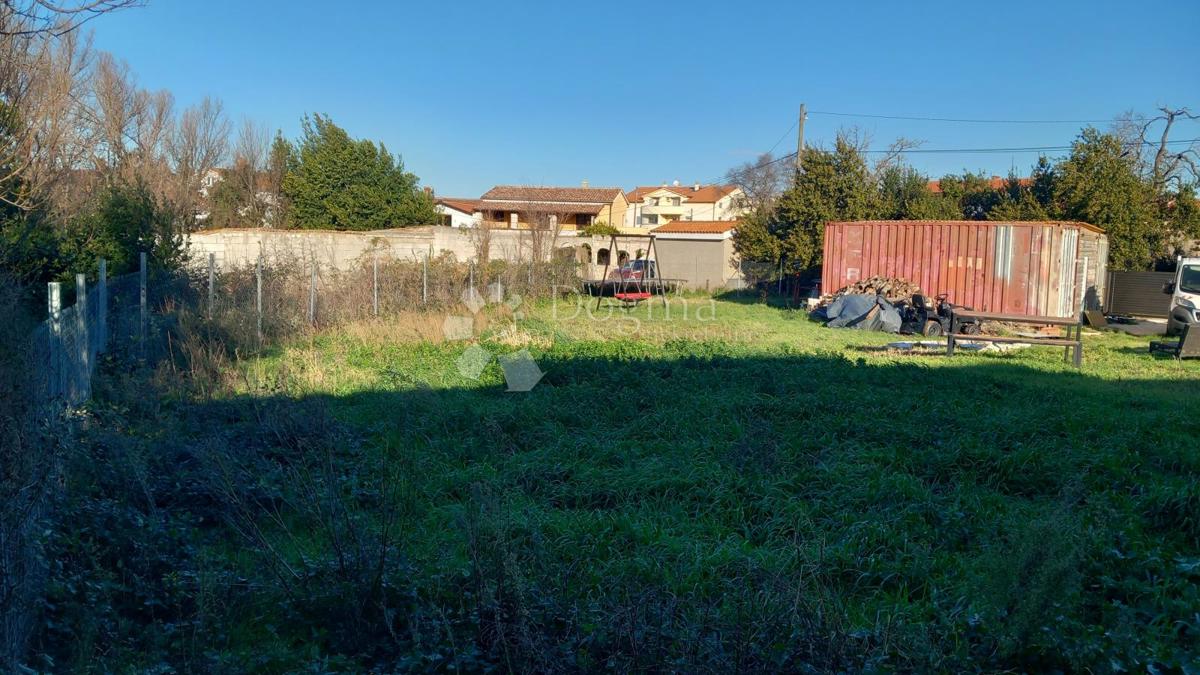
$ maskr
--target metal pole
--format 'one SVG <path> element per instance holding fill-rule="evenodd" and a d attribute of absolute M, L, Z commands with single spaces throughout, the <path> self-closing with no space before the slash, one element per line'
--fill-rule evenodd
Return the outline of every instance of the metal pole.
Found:
<path fill-rule="evenodd" d="M 61 337 L 61 282 L 49 282 L 48 287 L 48 294 L 49 350 L 49 371 L 47 379 L 47 393 L 50 398 L 56 398 L 61 392 L 61 354 L 62 350 Z"/>
<path fill-rule="evenodd" d="M 148 322 L 147 272 L 147 256 L 146 252 L 139 252 L 139 275 L 140 295 L 139 299 L 140 309 L 139 343 L 141 357 L 144 359 L 146 355 L 146 349 L 145 344 L 147 336 Z"/>
<path fill-rule="evenodd" d="M 377 253 L 373 259 L 373 315 L 378 318 L 379 312 L 379 263 L 378 256 Z"/>
<path fill-rule="evenodd" d="M 100 258 L 99 263 L 98 277 L 97 333 L 97 353 L 103 353 L 107 351 L 108 337 L 108 326 L 107 322 L 108 306 L 107 281 L 107 266 L 105 258 Z"/>
<path fill-rule="evenodd" d="M 422 303 L 426 305 L 428 298 L 428 252 L 422 263 Z"/>
<path fill-rule="evenodd" d="M 211 321 L 214 315 L 215 295 L 215 253 L 210 252 L 208 256 L 208 319 Z"/>
<path fill-rule="evenodd" d="M 260 252 L 256 265 L 256 312 L 257 320 L 256 333 L 259 346 L 261 347 L 263 340 L 263 310 L 262 277 L 263 271 L 262 256 Z"/>
<path fill-rule="evenodd" d="M 317 274 L 317 266 L 315 260 L 313 261 L 311 274 L 308 318 L 311 327 L 315 325 L 316 312 Z"/>
<path fill-rule="evenodd" d="M 86 274 L 76 273 L 76 301 L 75 305 L 77 338 L 77 367 L 75 371 L 75 385 L 74 389 L 76 401 L 84 401 L 90 394 L 91 358 L 91 344 L 89 331 Z"/>

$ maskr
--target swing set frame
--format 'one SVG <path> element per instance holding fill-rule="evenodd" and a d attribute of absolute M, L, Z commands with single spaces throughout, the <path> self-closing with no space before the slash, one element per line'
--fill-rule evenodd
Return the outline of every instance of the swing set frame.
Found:
<path fill-rule="evenodd" d="M 622 308 L 629 309 L 637 307 L 641 302 L 652 299 L 655 289 L 666 302 L 666 290 L 658 263 L 658 256 L 655 236 L 650 233 L 644 257 L 636 259 L 645 261 L 640 279 L 628 279 L 618 270 L 618 279 L 614 281 L 614 291 L 612 297 L 621 302 Z M 619 237 L 641 239 L 640 235 L 628 235 L 610 234 L 609 252 L 599 284 L 596 309 L 599 309 L 604 296 L 604 290 L 608 281 L 608 276 L 614 255 L 619 256 L 617 249 L 617 241 Z M 648 278 L 651 272 L 651 262 L 653 262 L 654 277 Z"/>

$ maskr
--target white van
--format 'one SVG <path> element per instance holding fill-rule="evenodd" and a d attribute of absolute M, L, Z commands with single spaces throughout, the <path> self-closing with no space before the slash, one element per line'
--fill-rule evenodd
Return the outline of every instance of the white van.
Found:
<path fill-rule="evenodd" d="M 1185 325 L 1200 325 L 1200 257 L 1179 258 L 1175 279 L 1164 286 L 1163 291 L 1171 295 L 1168 323 L 1168 335 L 1175 335 L 1181 333 Z"/>

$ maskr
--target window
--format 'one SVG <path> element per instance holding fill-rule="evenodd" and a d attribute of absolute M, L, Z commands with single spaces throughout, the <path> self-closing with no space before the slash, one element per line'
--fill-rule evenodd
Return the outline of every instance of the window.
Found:
<path fill-rule="evenodd" d="M 642 224 L 647 225 L 658 225 L 658 215 L 654 214 L 649 215 L 642 215 Z"/>
<path fill-rule="evenodd" d="M 659 206 L 660 204 L 660 198 L 654 197 L 656 198 L 649 198 L 649 205 L 652 206 Z"/>
<path fill-rule="evenodd" d="M 671 197 L 671 205 L 674 206 L 680 206 L 681 204 L 681 198 L 677 197 L 673 197 L 672 199 Z"/>
<path fill-rule="evenodd" d="M 1200 293 L 1200 266 L 1192 265 L 1187 265 L 1182 268 L 1179 280 L 1179 290 L 1186 293 Z"/>

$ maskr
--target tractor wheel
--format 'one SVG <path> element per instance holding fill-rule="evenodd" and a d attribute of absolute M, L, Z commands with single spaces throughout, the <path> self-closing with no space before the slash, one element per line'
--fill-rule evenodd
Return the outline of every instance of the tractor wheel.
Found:
<path fill-rule="evenodd" d="M 940 337 L 943 333 L 942 325 L 937 321 L 930 320 L 926 322 L 923 333 L 926 337 Z"/>

